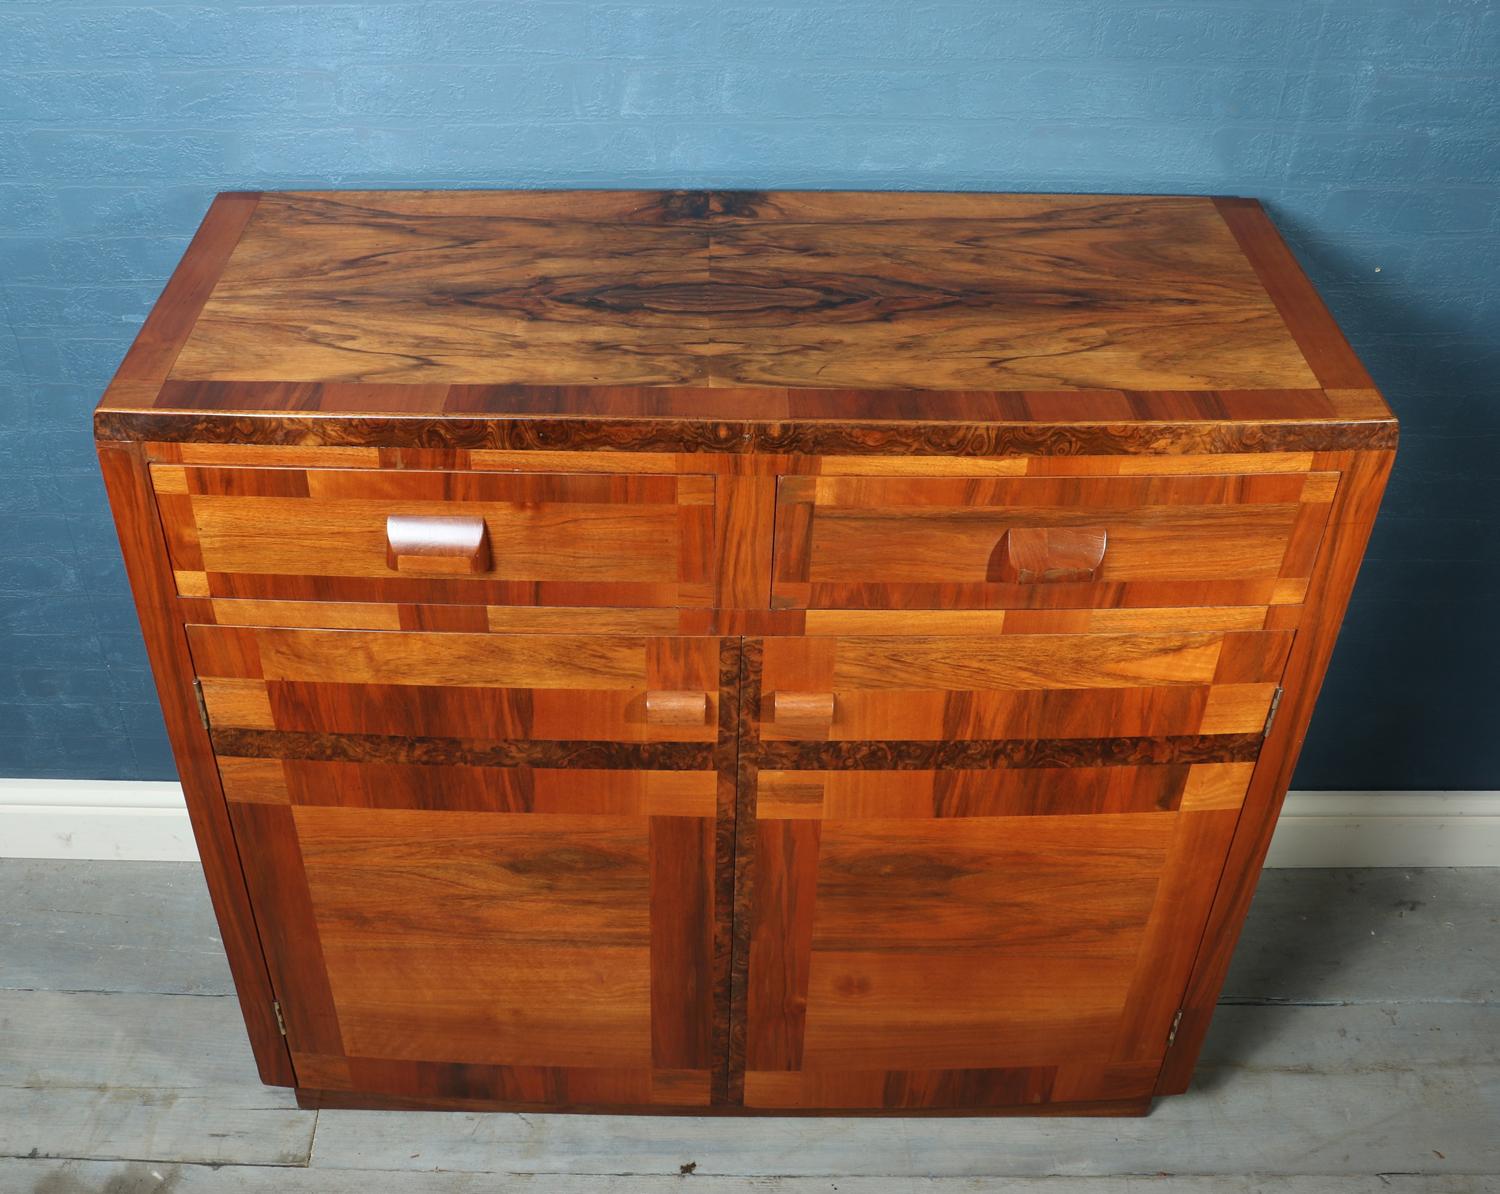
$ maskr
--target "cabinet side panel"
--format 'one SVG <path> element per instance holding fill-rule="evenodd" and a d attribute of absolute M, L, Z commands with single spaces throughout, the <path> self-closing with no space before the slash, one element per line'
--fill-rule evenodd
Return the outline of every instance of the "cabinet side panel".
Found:
<path fill-rule="evenodd" d="M 172 577 L 143 464 L 135 446 L 100 443 L 99 458 L 173 751 L 210 893 L 261 1079 L 269 1085 L 294 1085 L 290 1059 L 276 1021 L 268 975 L 208 735 L 196 712 L 192 673 L 185 636 L 177 611 Z"/>
<path fill-rule="evenodd" d="M 1247 912 L 1305 736 L 1394 457 L 1394 452 L 1319 454 L 1315 467 L 1343 472 L 1322 551 L 1312 577 L 1307 606 L 1287 665 L 1282 702 L 1247 793 L 1223 875 L 1182 1004 L 1182 1017 L 1174 1043 L 1168 1050 L 1156 1091 L 1158 1095 L 1181 1093 L 1187 1088 Z"/>

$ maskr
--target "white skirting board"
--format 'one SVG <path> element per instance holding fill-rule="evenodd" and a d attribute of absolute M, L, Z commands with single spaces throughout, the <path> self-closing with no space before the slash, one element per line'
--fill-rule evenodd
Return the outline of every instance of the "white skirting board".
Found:
<path fill-rule="evenodd" d="M 1274 867 L 1427 867 L 1500 866 L 1500 792 L 1292 792 L 1287 799 L 1266 865 Z M 192 861 L 198 858 L 179 784 L 158 782 L 0 779 L 0 857 L 158 861 Z"/>
<path fill-rule="evenodd" d="M 1500 867 L 1500 791 L 1292 792 L 1287 796 L 1266 862 L 1267 867 Z"/>
<path fill-rule="evenodd" d="M 180 785 L 174 782 L 0 779 L 0 857 L 156 861 L 196 861 L 198 856 Z"/>

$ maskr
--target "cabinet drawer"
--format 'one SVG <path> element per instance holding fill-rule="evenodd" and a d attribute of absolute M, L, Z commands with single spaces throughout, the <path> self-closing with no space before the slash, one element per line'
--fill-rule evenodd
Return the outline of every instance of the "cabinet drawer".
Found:
<path fill-rule="evenodd" d="M 151 472 L 179 591 L 184 596 L 332 601 L 412 602 L 506 605 L 701 606 L 712 603 L 714 477 L 707 475 L 634 475 L 212 467 L 154 465 Z"/>
<path fill-rule="evenodd" d="M 782 477 L 778 484 L 772 605 L 778 608 L 1048 608 L 1295 604 L 1302 602 L 1339 474 L 1321 473 L 1075 477 Z"/>

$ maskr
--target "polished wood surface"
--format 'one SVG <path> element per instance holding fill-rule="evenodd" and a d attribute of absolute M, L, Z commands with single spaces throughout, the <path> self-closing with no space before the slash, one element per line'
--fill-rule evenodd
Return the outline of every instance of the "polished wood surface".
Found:
<path fill-rule="evenodd" d="M 714 478 L 710 476 L 573 475 L 321 469 L 241 469 L 157 464 L 151 470 L 169 539 L 179 592 L 186 596 L 499 604 L 708 605 L 712 599 Z M 455 556 L 436 537 L 456 519 L 466 519 L 465 555 Z"/>
<path fill-rule="evenodd" d="M 1191 954 L 1181 942 L 1197 940 L 1253 768 L 1260 734 L 1291 635 L 1261 632 L 1176 638 L 1047 635 L 988 639 L 772 638 L 748 643 L 744 708 L 755 708 L 757 689 L 827 685 L 837 699 L 831 728 L 804 730 L 767 715 L 741 741 L 741 819 L 753 825 L 752 866 L 741 868 L 739 934 L 746 950 L 744 1096 L 748 1106 L 907 1108 L 1135 1097 L 1152 1090 Z M 1225 761 L 1068 759 L 1065 744 L 1101 740 L 1118 731 L 1162 743 L 1180 735 L 1226 735 Z M 973 751 L 968 759 L 922 757 L 926 742 L 1053 739 L 1062 752 L 1023 757 L 997 750 Z M 792 757 L 774 748 L 781 739 L 838 738 L 844 750 L 812 744 Z M 1213 695 L 1219 679 L 1236 691 L 1225 699 Z"/>
<path fill-rule="evenodd" d="M 171 372 L 180 380 L 505 384 L 751 384 L 831 387 L 1228 389 L 1313 387 L 1317 382 L 1212 201 L 1201 198 L 736 194 L 694 204 L 669 193 L 453 194 L 265 194 Z M 922 337 L 924 353 L 911 353 L 910 338 Z"/>
<path fill-rule="evenodd" d="M 223 196 L 208 217 L 197 277 L 184 281 L 168 349 L 152 358 L 151 380 L 113 386 L 99 409 L 100 430 L 122 438 L 470 444 L 491 447 L 800 452 L 1013 449 L 1059 451 L 1086 435 L 1102 450 L 1252 450 L 1276 443 L 1315 450 L 1391 446 L 1391 415 L 1256 203 L 1195 197 L 715 192 L 367 192 Z M 402 416 L 371 428 L 359 415 Z"/>
<path fill-rule="evenodd" d="M 261 1072 L 311 1105 L 776 1113 L 1137 1113 L 1187 1084 L 1301 741 L 1390 464 L 1396 423 L 1257 203 L 1196 198 L 692 192 L 372 193 L 221 196 L 100 406 L 95 429 L 187 793 Z"/>
<path fill-rule="evenodd" d="M 888 607 L 909 608 L 1300 604 L 1338 480 L 1337 472 L 1189 476 L 929 478 L 872 476 L 782 477 L 778 487 L 778 517 L 773 604 L 784 607 Z"/>
<path fill-rule="evenodd" d="M 723 962 L 715 945 L 728 934 L 727 907 L 716 894 L 733 861 L 716 850 L 721 771 L 732 767 L 734 745 L 715 716 L 723 682 L 737 680 L 738 645 L 715 639 L 614 639 L 188 627 L 237 838 L 255 861 L 246 871 L 256 903 L 280 930 L 266 951 L 288 1026 L 298 1084 L 315 1089 L 521 1101 L 706 1106 L 725 1076 L 713 1033 L 726 1020 Z M 579 757 L 575 743 L 702 743 L 659 769 Z M 345 738 L 428 744 L 399 758 L 351 756 L 339 746 Z M 697 697 L 696 717 L 652 715 L 650 685 L 672 686 L 671 698 Z M 532 758 L 498 760 L 482 751 L 486 740 L 544 747 Z M 234 731 L 264 731 L 242 755 Z"/>

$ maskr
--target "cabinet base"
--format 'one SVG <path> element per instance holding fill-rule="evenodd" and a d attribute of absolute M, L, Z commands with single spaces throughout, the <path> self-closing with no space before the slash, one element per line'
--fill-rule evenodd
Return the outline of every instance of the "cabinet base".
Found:
<path fill-rule="evenodd" d="M 1106 1101 L 978 1107 L 859 1109 L 751 1108 L 735 1105 L 718 1105 L 709 1107 L 552 1105 L 458 1098 L 393 1096 L 375 1093 L 321 1090 L 299 1087 L 294 1090 L 298 1106 L 307 1109 L 518 1112 L 632 1115 L 798 1117 L 1141 1117 L 1149 1115 L 1153 1104 L 1152 1097 Z"/>

